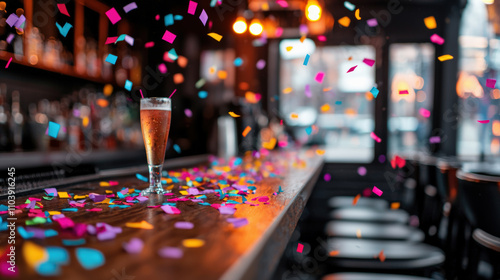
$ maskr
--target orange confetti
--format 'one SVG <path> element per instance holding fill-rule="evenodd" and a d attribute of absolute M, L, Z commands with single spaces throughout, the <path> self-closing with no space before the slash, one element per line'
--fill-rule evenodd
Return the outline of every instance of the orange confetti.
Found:
<path fill-rule="evenodd" d="M 288 52 L 292 50 L 294 48 L 292 46 L 288 46 L 287 48 L 286 46 L 286 51 L 288 51 Z"/>
<path fill-rule="evenodd" d="M 331 257 L 339 255 L 340 252 L 337 250 L 333 250 L 335 251 L 330 251 L 329 254 L 330 258 Z"/>
<path fill-rule="evenodd" d="M 144 221 L 142 221 L 138 223 L 126 223 L 125 225 L 126 227 L 135 228 L 147 229 L 151 229 L 155 228 L 149 223 L 143 220 Z"/>
<path fill-rule="evenodd" d="M 453 59 L 453 56 L 452 56 L 448 54 L 440 56 L 438 58 L 439 61 L 444 61 Z"/>
<path fill-rule="evenodd" d="M 229 115 L 232 117 L 237 118 L 235 117 L 240 117 L 240 115 L 238 115 L 233 112 L 229 112 Z"/>
<path fill-rule="evenodd" d="M 243 132 L 242 134 L 244 138 L 245 137 L 246 137 L 249 132 L 251 131 L 251 127 L 249 126 L 247 126 Z"/>
<path fill-rule="evenodd" d="M 214 74 L 216 70 L 216 68 L 212 66 L 212 67 L 209 68 L 209 74 Z"/>
<path fill-rule="evenodd" d="M 325 88 L 324 87 L 323 92 L 327 92 L 333 89 L 330 87 L 327 88 Z"/>
<path fill-rule="evenodd" d="M 425 26 L 429 29 L 435 29 L 437 26 L 436 20 L 435 20 L 434 16 L 429 16 L 431 17 L 424 18 L 424 22 Z"/>
<path fill-rule="evenodd" d="M 320 109 L 322 113 L 323 112 L 328 112 L 330 110 L 330 106 L 329 104 L 325 104 L 323 105 L 322 105 Z"/>
<path fill-rule="evenodd" d="M 275 146 L 277 142 L 277 139 L 273 137 L 269 142 L 263 142 L 262 144 L 263 148 L 270 150 L 274 149 Z"/>
<path fill-rule="evenodd" d="M 247 91 L 245 94 L 245 98 L 248 103 L 250 103 L 254 104 L 258 102 L 261 98 L 261 95 L 259 94 L 254 93 L 250 91 Z"/>
<path fill-rule="evenodd" d="M 219 70 L 221 71 L 218 71 L 217 76 L 218 74 L 218 78 L 223 80 L 227 78 L 227 72 L 223 70 Z"/>
<path fill-rule="evenodd" d="M 324 155 L 325 154 L 325 150 L 317 149 L 316 152 L 316 154 L 320 155 Z"/>
<path fill-rule="evenodd" d="M 358 194 L 358 196 L 357 194 L 353 200 L 352 204 L 353 206 L 357 204 L 359 199 L 360 199 L 361 195 L 362 194 Z"/>
<path fill-rule="evenodd" d="M 283 94 L 290 94 L 288 93 L 292 92 L 293 89 L 290 87 L 283 89 Z"/>
<path fill-rule="evenodd" d="M 173 76 L 173 80 L 175 84 L 179 84 L 184 82 L 184 77 L 181 73 L 177 73 Z"/>
<path fill-rule="evenodd" d="M 352 56 L 351 55 L 348 59 L 348 61 L 351 61 L 352 60 Z"/>
<path fill-rule="evenodd" d="M 188 59 L 186 57 L 182 56 L 178 56 L 177 62 L 178 64 L 181 68 L 185 68 L 186 67 L 188 63 Z"/>
<path fill-rule="evenodd" d="M 293 119 L 298 119 L 298 114 L 294 113 L 291 113 L 290 117 Z"/>
<path fill-rule="evenodd" d="M 383 250 L 381 250 L 378 256 L 381 262 L 384 262 L 386 258 L 384 254 Z"/>
<path fill-rule="evenodd" d="M 96 102 L 98 106 L 103 107 L 103 108 L 108 106 L 109 105 L 109 101 L 105 99 L 100 98 L 99 100 L 98 98 Z"/>
<path fill-rule="evenodd" d="M 345 16 L 343 17 L 342 18 L 338 20 L 339 24 L 345 27 L 348 27 L 349 26 L 351 21 L 349 17 Z"/>
<path fill-rule="evenodd" d="M 398 209 L 400 207 L 400 203 L 398 202 L 394 202 L 392 203 L 391 204 L 391 209 Z"/>
<path fill-rule="evenodd" d="M 361 230 L 359 229 L 357 229 L 356 234 L 357 238 L 361 239 L 359 238 L 363 237 L 361 235 Z"/>
<path fill-rule="evenodd" d="M 300 42 L 303 43 L 306 38 L 306 36 L 304 35 L 300 38 Z"/>

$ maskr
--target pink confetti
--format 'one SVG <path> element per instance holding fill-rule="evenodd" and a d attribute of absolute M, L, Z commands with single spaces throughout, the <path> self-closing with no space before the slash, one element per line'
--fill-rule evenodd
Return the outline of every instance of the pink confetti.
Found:
<path fill-rule="evenodd" d="M 99 212 L 103 210 L 100 208 L 92 208 L 90 209 L 86 209 L 86 211 L 91 212 Z"/>
<path fill-rule="evenodd" d="M 302 253 L 303 251 L 304 245 L 300 243 L 298 243 L 297 250 L 298 253 Z"/>
<path fill-rule="evenodd" d="M 220 208 L 218 209 L 221 215 L 228 214 L 230 215 L 235 213 L 236 209 L 237 208 L 226 206 L 220 206 L 222 207 L 218 207 Z"/>
<path fill-rule="evenodd" d="M 490 122 L 490 120 L 478 120 L 479 123 L 486 124 Z"/>
<path fill-rule="evenodd" d="M 65 15 L 69 17 L 70 17 L 69 13 L 68 12 L 65 4 L 57 4 L 57 6 L 60 12 Z"/>
<path fill-rule="evenodd" d="M 112 8 L 105 13 L 113 25 L 117 23 L 117 22 L 121 20 L 121 18 L 117 12 L 115 8 Z"/>
<path fill-rule="evenodd" d="M 12 60 L 12 56 L 8 61 L 5 67 L 7 69 L 9 66 Z"/>
<path fill-rule="evenodd" d="M 197 7 L 198 3 L 191 1 L 190 0 L 188 8 L 188 12 L 186 13 L 193 15 L 194 15 Z"/>
<path fill-rule="evenodd" d="M 171 45 L 174 41 L 176 37 L 176 35 L 167 30 L 166 30 L 162 38 L 164 40 L 167 42 L 171 43 Z"/>
<path fill-rule="evenodd" d="M 348 73 L 353 72 L 356 68 L 358 65 L 356 65 L 352 67 L 346 72 Z"/>
<path fill-rule="evenodd" d="M 262 59 L 261 59 L 257 61 L 256 66 L 257 69 L 262 70 L 264 67 L 265 69 L 266 63 L 266 61 Z"/>
<path fill-rule="evenodd" d="M 357 169 L 357 173 L 361 176 L 365 176 L 367 172 L 367 171 L 366 167 L 362 166 L 361 166 Z"/>
<path fill-rule="evenodd" d="M 139 254 L 142 250 L 144 246 L 144 242 L 141 239 L 137 238 L 133 238 L 128 242 L 123 243 L 123 247 L 125 251 L 126 251 L 130 254 Z"/>
<path fill-rule="evenodd" d="M 281 37 L 281 36 L 283 33 L 283 28 L 279 27 L 277 29 L 276 27 L 275 36 L 277 37 Z"/>
<path fill-rule="evenodd" d="M 440 136 L 434 136 L 429 138 L 429 142 L 432 144 L 439 143 L 441 142 L 441 140 Z"/>
<path fill-rule="evenodd" d="M 149 42 L 145 43 L 145 48 L 149 48 L 154 47 L 154 42 L 150 41 L 152 42 Z"/>
<path fill-rule="evenodd" d="M 323 181 L 329 182 L 331 179 L 331 175 L 328 173 L 326 173 L 323 178 L 325 180 Z"/>
<path fill-rule="evenodd" d="M 179 221 L 174 224 L 174 227 L 180 229 L 193 229 L 194 227 L 193 223 L 185 221 Z"/>
<path fill-rule="evenodd" d="M 189 109 L 185 109 L 184 112 L 187 117 L 192 117 L 192 111 Z"/>
<path fill-rule="evenodd" d="M 376 19 L 374 18 L 370 19 L 367 20 L 367 25 L 371 27 L 379 26 L 378 25 L 378 23 Z"/>
<path fill-rule="evenodd" d="M 142 91 L 142 89 L 139 90 L 142 98 L 144 98 Z"/>
<path fill-rule="evenodd" d="M 370 135 L 370 137 L 376 141 L 376 142 L 380 143 L 381 141 L 381 139 L 373 132 L 371 132 Z"/>
<path fill-rule="evenodd" d="M 318 72 L 315 77 L 315 81 L 319 83 L 322 83 L 324 78 L 325 73 L 323 72 Z"/>
<path fill-rule="evenodd" d="M 326 36 L 322 35 L 320 35 L 316 38 L 319 40 L 317 41 L 326 42 L 327 39 Z"/>
<path fill-rule="evenodd" d="M 170 98 L 173 96 L 176 91 L 176 89 L 174 89 L 174 90 L 169 97 Z"/>
<path fill-rule="evenodd" d="M 281 6 L 281 7 L 286 8 L 288 7 L 288 3 L 286 1 L 282 0 L 277 0 L 276 3 Z"/>
<path fill-rule="evenodd" d="M 379 196 L 381 196 L 383 193 L 380 189 L 375 186 L 374 186 L 372 190 L 372 192 Z"/>
<path fill-rule="evenodd" d="M 428 110 L 424 108 L 420 108 L 419 111 L 420 115 L 421 115 L 426 118 L 429 118 L 431 114 L 432 113 Z"/>
<path fill-rule="evenodd" d="M 371 67 L 374 65 L 375 61 L 376 60 L 366 58 L 364 60 L 363 58 L 363 63 L 364 63 Z"/>
<path fill-rule="evenodd" d="M 430 38 L 431 42 L 435 43 L 439 45 L 440 45 L 444 44 L 445 40 L 443 38 L 436 34 L 433 34 Z"/>
<path fill-rule="evenodd" d="M 167 72 L 167 68 L 165 64 L 161 63 L 163 64 L 158 65 L 158 70 L 163 74 Z"/>
<path fill-rule="evenodd" d="M 106 44 L 110 44 L 115 43 L 118 38 L 119 37 L 107 37 L 105 43 Z"/>
<path fill-rule="evenodd" d="M 160 19 L 160 15 L 158 13 L 155 17 L 155 20 L 159 21 L 158 20 Z"/>
<path fill-rule="evenodd" d="M 168 205 L 164 205 L 160 207 L 163 209 L 161 210 L 163 210 L 168 214 L 180 214 L 181 212 L 178 208 Z"/>
<path fill-rule="evenodd" d="M 496 80 L 497 79 L 487 79 L 486 82 L 486 86 L 490 88 L 495 88 Z"/>
<path fill-rule="evenodd" d="M 399 91 L 400 96 L 401 95 L 404 95 L 409 94 L 408 90 L 403 90 Z"/>

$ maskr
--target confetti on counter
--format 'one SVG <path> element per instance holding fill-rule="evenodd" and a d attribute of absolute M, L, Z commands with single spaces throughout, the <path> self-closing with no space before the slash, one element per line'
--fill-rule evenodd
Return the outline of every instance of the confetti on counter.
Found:
<path fill-rule="evenodd" d="M 437 26 L 436 20 L 435 20 L 434 16 L 432 16 L 424 18 L 424 23 L 426 27 L 426 28 L 431 29 L 435 29 Z"/>
<path fill-rule="evenodd" d="M 178 229 L 192 229 L 194 228 L 194 224 L 190 222 L 183 221 L 179 221 L 174 224 L 174 227 Z"/>
<path fill-rule="evenodd" d="M 490 120 L 478 120 L 477 122 L 484 124 L 486 124 L 490 122 Z"/>
<path fill-rule="evenodd" d="M 136 2 L 132 2 L 128 4 L 123 7 L 123 9 L 125 12 L 126 13 L 127 13 L 135 9 L 137 9 L 137 5 Z"/>
<path fill-rule="evenodd" d="M 178 259 L 183 257 L 183 253 L 182 249 L 174 247 L 164 247 L 159 250 L 158 251 L 158 255 L 163 258 L 169 258 Z"/>
<path fill-rule="evenodd" d="M 104 265 L 105 261 L 104 255 L 98 250 L 91 248 L 76 248 L 75 252 L 78 260 L 82 267 L 88 270 L 91 270 L 101 266 Z"/>
<path fill-rule="evenodd" d="M 196 248 L 204 246 L 205 242 L 204 240 L 198 239 L 184 239 L 182 242 L 183 246 L 187 248 Z"/>
<path fill-rule="evenodd" d="M 58 9 L 60 12 L 61 13 L 69 17 L 70 17 L 70 14 L 69 14 L 66 6 L 63 2 L 62 4 L 60 3 L 57 4 Z"/>
<path fill-rule="evenodd" d="M 453 56 L 452 56 L 448 54 L 444 55 L 440 56 L 439 55 L 438 60 L 442 62 L 443 61 L 445 61 L 453 59 Z"/>
<path fill-rule="evenodd" d="M 143 220 L 143 221 L 135 223 L 131 223 L 131 222 L 125 224 L 126 227 L 134 228 L 147 229 L 151 229 L 155 228 L 149 223 Z"/>
<path fill-rule="evenodd" d="M 495 88 L 496 80 L 497 79 L 486 79 L 486 86 L 490 88 Z"/>
<path fill-rule="evenodd" d="M 113 25 L 120 21 L 121 19 L 120 15 L 118 13 L 115 8 L 111 8 L 106 12 L 105 13 L 108 18 Z"/>
<path fill-rule="evenodd" d="M 374 186 L 372 190 L 372 192 L 379 196 L 381 196 L 383 193 L 380 189 L 375 186 Z"/>
<path fill-rule="evenodd" d="M 123 243 L 123 247 L 126 252 L 130 254 L 139 254 L 142 250 L 144 246 L 144 242 L 139 238 L 133 238 L 128 242 Z"/>
<path fill-rule="evenodd" d="M 296 251 L 299 253 L 302 253 L 303 251 L 304 245 L 300 243 L 298 243 Z"/>
<path fill-rule="evenodd" d="M 160 207 L 165 213 L 170 214 L 174 214 L 176 215 L 181 213 L 181 212 L 178 208 L 168 205 L 164 205 Z"/>

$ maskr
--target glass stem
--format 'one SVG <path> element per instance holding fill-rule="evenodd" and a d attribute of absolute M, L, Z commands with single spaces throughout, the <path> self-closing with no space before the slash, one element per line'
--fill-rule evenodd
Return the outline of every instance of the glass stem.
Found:
<path fill-rule="evenodd" d="M 158 193 L 163 192 L 162 184 L 161 183 L 161 179 L 162 165 L 148 165 L 150 178 L 149 179 L 151 192 L 153 189 Z"/>

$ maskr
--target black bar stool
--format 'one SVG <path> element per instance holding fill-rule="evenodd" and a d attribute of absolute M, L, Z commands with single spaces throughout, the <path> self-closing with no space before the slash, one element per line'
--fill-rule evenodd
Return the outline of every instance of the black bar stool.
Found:
<path fill-rule="evenodd" d="M 355 205 L 353 203 L 355 197 L 345 196 L 338 196 L 328 199 L 328 207 L 335 209 L 339 208 L 358 207 L 365 207 L 383 210 L 389 208 L 389 203 L 385 200 L 380 198 L 364 197 L 360 197 Z"/>
<path fill-rule="evenodd" d="M 423 242 L 425 236 L 423 232 L 416 228 L 401 224 L 384 224 L 360 222 L 340 221 L 329 221 L 326 226 L 326 233 L 328 237 L 360 238 L 374 240 L 387 240 L 400 241 Z"/>
<path fill-rule="evenodd" d="M 347 272 L 345 273 L 340 273 L 330 274 L 323 277 L 322 280 L 433 280 L 430 278 L 418 277 L 414 276 L 400 275 L 389 274 L 367 273 L 357 273 Z"/>

